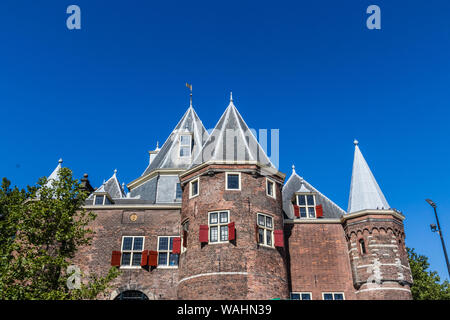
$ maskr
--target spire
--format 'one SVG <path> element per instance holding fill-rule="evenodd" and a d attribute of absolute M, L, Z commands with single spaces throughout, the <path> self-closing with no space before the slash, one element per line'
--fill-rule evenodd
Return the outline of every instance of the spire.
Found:
<path fill-rule="evenodd" d="M 230 102 L 233 102 L 232 91 L 230 91 Z"/>
<path fill-rule="evenodd" d="M 192 109 L 192 84 L 186 83 L 186 87 L 190 89 L 190 106 Z"/>
<path fill-rule="evenodd" d="M 351 213 L 363 210 L 372 209 L 389 209 L 390 207 L 385 198 L 370 169 L 359 148 L 357 139 L 354 142 L 355 148 L 353 168 L 351 181 L 349 201 L 348 209 L 348 213 Z"/>
<path fill-rule="evenodd" d="M 292 174 L 295 174 L 296 173 L 295 169 L 295 165 L 293 163 L 292 168 Z"/>

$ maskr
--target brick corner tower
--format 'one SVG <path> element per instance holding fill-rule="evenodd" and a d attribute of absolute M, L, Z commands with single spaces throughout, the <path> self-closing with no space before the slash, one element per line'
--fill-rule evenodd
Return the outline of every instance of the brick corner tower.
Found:
<path fill-rule="evenodd" d="M 289 298 L 283 231 L 282 188 L 285 176 L 274 167 L 237 110 L 231 97 L 230 103 L 190 168 L 179 177 L 183 191 L 181 216 L 182 234 L 182 245 L 177 293 L 178 299 L 258 299 Z"/>
<path fill-rule="evenodd" d="M 355 139 L 355 150 L 349 200 L 348 213 L 342 218 L 344 229 L 348 244 L 353 280 L 357 298 L 361 300 L 383 300 L 412 299 L 411 291 L 412 277 L 405 246 L 405 236 L 403 222 L 405 217 L 397 210 L 390 208 L 384 196 L 358 146 L 358 142 Z"/>

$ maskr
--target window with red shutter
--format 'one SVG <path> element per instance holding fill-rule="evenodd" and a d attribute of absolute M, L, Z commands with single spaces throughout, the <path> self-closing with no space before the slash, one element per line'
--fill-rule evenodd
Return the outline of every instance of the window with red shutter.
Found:
<path fill-rule="evenodd" d="M 228 240 L 235 240 L 235 224 L 234 222 L 230 222 L 228 225 Z"/>
<path fill-rule="evenodd" d="M 148 265 L 153 267 L 157 267 L 157 262 L 158 252 L 156 251 L 149 251 L 148 256 Z"/>
<path fill-rule="evenodd" d="M 200 225 L 199 234 L 199 241 L 202 243 L 207 243 L 208 241 L 208 234 L 209 230 L 208 225 Z"/>
<path fill-rule="evenodd" d="M 274 243 L 275 247 L 284 247 L 284 235 L 283 230 L 274 230 Z"/>
<path fill-rule="evenodd" d="M 319 218 L 319 217 L 323 217 L 323 209 L 322 205 L 317 205 L 316 208 L 316 217 Z"/>
<path fill-rule="evenodd" d="M 144 250 L 143 252 L 142 250 L 141 262 L 141 266 L 143 267 L 148 266 L 148 250 Z"/>
<path fill-rule="evenodd" d="M 173 242 L 172 253 L 175 254 L 180 254 L 181 252 L 181 238 L 179 237 L 175 237 L 177 238 L 173 238 Z"/>
<path fill-rule="evenodd" d="M 300 217 L 300 210 L 298 205 L 294 205 L 294 213 L 295 217 Z"/>
<path fill-rule="evenodd" d="M 121 252 L 119 251 L 112 251 L 111 264 L 111 266 L 120 266 L 121 262 Z"/>

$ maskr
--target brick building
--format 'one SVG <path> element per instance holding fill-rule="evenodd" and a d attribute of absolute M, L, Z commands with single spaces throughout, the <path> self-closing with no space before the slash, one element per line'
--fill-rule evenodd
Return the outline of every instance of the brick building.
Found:
<path fill-rule="evenodd" d="M 403 214 L 389 206 L 359 149 L 356 141 L 348 209 L 345 211 L 296 173 L 294 166 L 289 179 L 274 166 L 241 116 L 230 97 L 230 103 L 212 132 L 208 133 L 191 104 L 162 147 L 149 152 L 149 164 L 140 176 L 125 186 L 118 181 L 117 171 L 99 187 L 94 190 L 85 176 L 81 181 L 92 192 L 84 206 L 98 215 L 91 227 L 96 232 L 92 245 L 79 250 L 74 262 L 86 273 L 105 274 L 112 265 L 123 271 L 106 298 L 113 299 L 295 299 L 303 300 L 339 299 L 411 299 L 412 279 L 404 243 Z M 51 176 L 55 178 L 60 167 L 60 162 Z"/>

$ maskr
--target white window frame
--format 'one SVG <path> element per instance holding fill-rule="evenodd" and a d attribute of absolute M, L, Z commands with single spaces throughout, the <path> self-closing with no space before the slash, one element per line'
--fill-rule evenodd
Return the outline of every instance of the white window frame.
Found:
<path fill-rule="evenodd" d="M 229 243 L 228 237 L 228 235 L 226 240 L 221 240 L 221 227 L 226 226 L 227 228 L 227 236 L 228 234 L 228 226 L 230 222 L 230 211 L 228 210 L 218 210 L 214 211 L 208 212 L 208 243 L 211 244 Z M 213 227 L 217 227 L 217 241 L 212 242 L 211 239 L 211 226 Z M 227 222 L 223 222 L 223 224 L 220 220 L 220 214 L 224 212 L 228 213 L 227 214 Z M 213 224 L 211 224 L 211 214 L 213 213 L 217 213 L 217 223 Z"/>
<path fill-rule="evenodd" d="M 299 218 L 302 219 L 317 219 L 316 205 L 316 194 L 314 193 L 298 193 L 295 195 L 296 199 L 295 200 L 296 204 L 299 208 Z M 306 201 L 305 205 L 300 205 L 299 202 L 299 196 L 301 196 L 306 197 Z M 309 217 L 309 212 L 308 208 L 311 207 L 313 207 L 314 213 L 314 217 Z M 312 196 L 314 204 L 312 205 L 310 205 L 307 201 L 307 196 Z M 301 214 L 301 208 L 305 208 L 307 217 L 302 217 Z"/>
<path fill-rule="evenodd" d="M 333 298 L 332 300 L 334 301 L 336 300 L 334 296 L 336 295 L 334 294 L 340 294 L 344 297 L 343 298 L 342 300 L 345 300 L 345 296 L 344 292 L 322 292 L 322 300 L 326 300 L 324 298 L 325 294 L 332 294 Z"/>
<path fill-rule="evenodd" d="M 132 264 L 133 260 L 133 256 L 136 252 L 141 254 L 141 260 L 142 258 L 142 254 L 144 250 L 145 246 L 145 236 L 122 236 L 121 249 L 121 255 L 120 268 L 123 269 L 140 269 L 141 267 L 141 262 L 139 262 L 139 266 L 133 266 Z M 134 242 L 135 237 L 136 238 L 141 238 L 143 239 L 142 244 L 142 249 L 141 251 L 137 250 L 133 250 Z M 132 246 L 131 250 L 123 250 L 124 238 L 132 238 Z M 130 264 L 128 265 L 124 265 L 122 264 L 123 254 L 125 253 L 131 253 L 130 260 Z"/>
<path fill-rule="evenodd" d="M 99 193 L 101 194 L 94 194 L 93 203 L 93 205 L 99 206 L 103 205 L 108 205 L 113 204 L 113 202 L 108 195 L 109 194 L 103 193 Z M 96 204 L 97 197 L 103 197 L 103 199 L 102 204 Z M 108 199 L 109 203 L 107 204 L 106 203 L 106 199 Z"/>
<path fill-rule="evenodd" d="M 180 134 L 179 139 L 179 148 L 178 157 L 181 158 L 191 158 L 192 156 L 192 135 L 190 134 Z M 182 146 L 183 147 L 188 147 L 188 145 L 182 145 L 181 143 L 182 137 L 187 136 L 188 136 L 190 140 L 189 145 L 189 155 L 187 156 L 181 156 L 180 154 Z"/>
<path fill-rule="evenodd" d="M 190 199 L 195 197 L 199 195 L 200 191 L 200 180 L 201 179 L 197 178 L 189 182 L 189 197 Z M 192 193 L 193 187 L 192 189 L 192 184 L 195 182 L 197 182 L 197 194 L 193 195 Z"/>
<path fill-rule="evenodd" d="M 241 173 L 239 172 L 226 172 L 225 175 L 226 175 L 225 184 L 225 190 L 230 191 L 241 191 Z M 230 175 L 238 175 L 239 179 L 238 184 L 239 182 L 239 188 L 237 189 L 229 189 L 228 186 L 228 176 Z"/>
<path fill-rule="evenodd" d="M 170 246 L 170 239 L 172 238 L 176 238 L 179 236 L 158 236 L 157 243 L 157 268 L 164 269 L 171 269 L 178 268 L 180 259 L 180 254 L 178 254 L 178 264 L 175 266 L 171 266 L 169 265 L 170 259 L 170 254 L 172 253 L 173 249 L 173 247 L 171 251 Z M 168 249 L 166 250 L 160 250 L 160 238 L 168 238 Z M 160 265 L 159 262 L 159 254 L 162 253 L 167 253 L 167 261 L 166 265 Z"/>
<path fill-rule="evenodd" d="M 291 292 L 290 295 L 290 300 L 295 300 L 291 298 L 292 296 L 292 294 L 298 294 L 300 295 L 300 299 L 298 300 L 302 301 L 305 299 L 302 299 L 302 294 L 309 294 L 310 298 L 309 300 L 313 300 L 312 297 L 312 292 Z"/>
<path fill-rule="evenodd" d="M 276 199 L 276 185 L 274 180 L 267 178 L 266 179 L 266 195 L 275 199 Z M 273 183 L 272 184 L 272 195 L 269 194 L 269 182 Z"/>
<path fill-rule="evenodd" d="M 257 213 L 256 220 L 258 228 L 258 245 L 267 247 L 274 248 L 274 217 L 271 215 L 263 213 Z M 260 243 L 259 240 L 259 229 L 263 229 L 264 231 L 263 235 L 264 243 Z M 267 228 L 266 224 L 266 217 L 268 217 L 272 219 L 272 226 Z M 264 226 L 259 225 L 259 217 L 260 215 L 264 216 Z M 267 232 L 270 232 L 271 240 L 271 245 L 267 245 Z"/>

